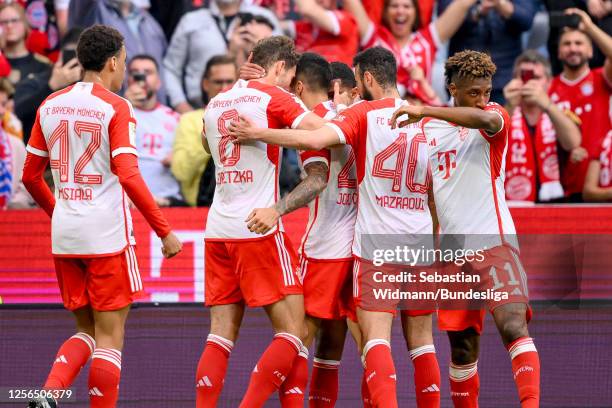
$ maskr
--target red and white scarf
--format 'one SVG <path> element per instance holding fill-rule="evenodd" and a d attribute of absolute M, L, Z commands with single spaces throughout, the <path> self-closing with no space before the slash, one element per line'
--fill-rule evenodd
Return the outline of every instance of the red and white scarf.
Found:
<path fill-rule="evenodd" d="M 542 113 L 536 125 L 535 136 L 531 135 L 526 121 L 519 107 L 514 110 L 511 120 L 511 127 L 506 158 L 506 178 L 505 183 L 506 199 L 511 200 L 536 202 L 536 193 L 539 201 L 548 201 L 558 198 L 563 197 L 564 193 L 560 181 L 556 133 L 553 125 L 547 114 Z M 536 181 L 540 182 L 539 191 L 536 191 Z"/>

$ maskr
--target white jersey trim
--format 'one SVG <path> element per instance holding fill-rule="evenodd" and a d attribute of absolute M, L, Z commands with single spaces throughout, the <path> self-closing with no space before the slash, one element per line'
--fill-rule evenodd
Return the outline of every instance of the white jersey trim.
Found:
<path fill-rule="evenodd" d="M 30 145 L 29 144 L 26 148 L 27 151 L 38 156 L 45 157 L 49 157 L 49 156 L 48 152 L 35 148 Z"/>
<path fill-rule="evenodd" d="M 326 13 L 330 19 L 332 23 L 333 28 L 331 32 L 334 36 L 338 36 L 340 34 L 341 30 L 340 24 L 339 20 L 337 16 L 333 11 L 327 9 Z"/>
<path fill-rule="evenodd" d="M 135 148 L 125 147 L 121 147 L 112 151 L 111 156 L 113 158 L 120 154 L 127 153 L 132 154 L 138 157 L 138 152 Z"/>
<path fill-rule="evenodd" d="M 502 120 L 502 124 L 500 129 L 496 132 L 492 134 L 486 131 L 485 131 L 482 133 L 486 135 L 489 137 L 493 137 L 500 133 L 504 128 L 505 126 L 505 121 L 503 115 L 497 111 L 493 111 L 493 113 L 497 114 L 501 119 Z"/>
<path fill-rule="evenodd" d="M 442 47 L 443 44 L 439 36 L 439 33 L 437 29 L 436 22 L 434 21 L 435 22 L 431 22 L 428 28 L 434 41 L 434 43 L 438 49 Z"/>
<path fill-rule="evenodd" d="M 371 40 L 375 32 L 376 28 L 375 24 L 371 21 L 369 21 L 369 22 L 366 33 L 361 40 L 361 44 L 359 44 L 363 47 L 368 44 Z"/>
<path fill-rule="evenodd" d="M 336 125 L 332 123 L 326 123 L 325 125 L 329 127 L 335 131 L 336 132 L 341 144 L 346 144 L 346 138 L 342 130 Z"/>
<path fill-rule="evenodd" d="M 304 167 L 309 164 L 311 163 L 318 162 L 322 162 L 328 165 L 329 168 L 329 163 L 327 159 L 323 157 L 311 157 L 302 162 Z"/>
<path fill-rule="evenodd" d="M 292 129 L 296 129 L 300 124 L 302 121 L 310 112 L 311 111 L 307 110 L 306 111 L 299 115 L 293 122 L 291 126 Z"/>

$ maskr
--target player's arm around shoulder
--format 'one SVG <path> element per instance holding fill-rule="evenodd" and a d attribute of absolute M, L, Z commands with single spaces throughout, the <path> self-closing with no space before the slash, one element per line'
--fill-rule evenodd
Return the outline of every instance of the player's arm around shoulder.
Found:
<path fill-rule="evenodd" d="M 264 234 L 271 230 L 277 223 L 280 217 L 306 205 L 316 198 L 327 186 L 328 173 L 329 169 L 328 164 L 328 159 L 323 157 L 317 156 L 317 160 L 312 160 L 304 164 L 304 169 L 307 175 L 293 190 L 286 195 L 273 206 L 268 208 L 257 208 L 252 211 L 246 221 L 248 229 L 252 232 L 260 234 Z"/>
<path fill-rule="evenodd" d="M 489 136 L 493 136 L 501 132 L 508 123 L 507 119 L 508 115 L 504 108 L 497 104 L 492 104 L 483 109 L 468 107 L 439 107 L 425 106 L 403 105 L 394 112 L 391 119 L 392 127 L 404 127 L 414 123 L 418 122 L 424 118 L 429 117 L 454 123 L 460 126 L 475 129 L 480 129 L 486 132 Z M 403 116 L 407 116 L 406 119 L 400 120 Z"/>
<path fill-rule="evenodd" d="M 318 150 L 342 143 L 335 131 L 325 125 L 325 120 L 310 112 L 304 116 L 297 129 L 270 129 L 257 127 L 249 118 L 242 116 L 231 122 L 228 128 L 230 135 L 241 142 L 258 141 L 262 141 L 266 143 L 302 150 Z M 308 127 L 313 130 L 307 130 Z"/>

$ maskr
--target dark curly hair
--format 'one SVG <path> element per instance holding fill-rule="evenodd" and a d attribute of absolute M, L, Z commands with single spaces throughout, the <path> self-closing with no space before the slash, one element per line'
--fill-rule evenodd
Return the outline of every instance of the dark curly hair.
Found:
<path fill-rule="evenodd" d="M 497 69 L 495 65 L 488 54 L 471 50 L 465 50 L 455 54 L 446 61 L 445 66 L 445 76 L 447 85 L 449 85 L 457 78 L 466 78 L 470 79 L 483 78 L 492 78 Z"/>
<path fill-rule="evenodd" d="M 81 32 L 77 46 L 77 59 L 85 71 L 101 72 L 108 59 L 119 54 L 121 49 L 124 44 L 124 39 L 121 33 L 115 29 L 111 27 L 103 25 L 95 25 Z"/>

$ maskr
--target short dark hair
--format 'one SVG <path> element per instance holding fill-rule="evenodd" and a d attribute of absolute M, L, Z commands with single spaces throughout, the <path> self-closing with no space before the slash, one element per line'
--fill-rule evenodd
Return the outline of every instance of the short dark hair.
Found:
<path fill-rule="evenodd" d="M 330 64 L 332 75 L 332 80 L 339 79 L 342 87 L 349 88 L 353 88 L 357 86 L 355 76 L 353 71 L 347 64 L 337 61 Z"/>
<path fill-rule="evenodd" d="M 445 72 L 446 84 L 449 85 L 453 82 L 454 78 L 466 78 L 470 79 L 483 78 L 492 78 L 496 71 L 496 66 L 489 55 L 485 53 L 471 50 L 465 50 L 455 54 L 448 59 L 445 64 Z"/>
<path fill-rule="evenodd" d="M 326 93 L 328 91 L 332 78 L 332 74 L 329 62 L 319 54 L 307 52 L 307 53 L 302 54 L 297 64 L 295 78 L 300 80 L 312 88 Z"/>
<path fill-rule="evenodd" d="M 236 69 L 236 63 L 234 58 L 228 55 L 215 55 L 209 59 L 206 65 L 205 69 L 203 73 L 202 80 L 209 77 L 211 71 L 214 66 L 221 65 L 233 65 Z"/>
<path fill-rule="evenodd" d="M 155 58 L 152 56 L 148 54 L 138 54 L 133 57 L 130 60 L 128 64 L 128 68 L 132 63 L 137 60 L 146 60 L 150 61 L 154 64 L 157 71 L 159 72 L 159 65 Z"/>
<path fill-rule="evenodd" d="M 98 24 L 88 28 L 81 33 L 77 46 L 77 58 L 84 70 L 99 72 L 103 69 L 108 59 L 119 54 L 124 44 L 124 39 L 120 32 L 113 28 L 108 26 Z"/>
<path fill-rule="evenodd" d="M 354 67 L 359 69 L 362 80 L 365 72 L 370 72 L 379 85 L 384 88 L 392 86 L 395 87 L 397 80 L 397 69 L 396 60 L 393 54 L 385 48 L 377 46 L 365 50 L 359 53 L 354 57 L 353 62 Z"/>
<path fill-rule="evenodd" d="M 256 44 L 252 52 L 253 54 L 252 62 L 262 67 L 267 70 L 275 63 L 279 61 L 285 61 L 285 69 L 290 69 L 297 65 L 299 57 L 295 50 L 294 41 L 288 37 L 284 36 L 273 36 L 261 40 Z"/>
<path fill-rule="evenodd" d="M 513 75 L 516 76 L 519 74 L 519 68 L 521 64 L 526 63 L 540 64 L 544 67 L 546 75 L 550 78 L 553 76 L 551 64 L 549 60 L 543 55 L 537 51 L 532 49 L 528 49 L 516 58 L 513 69 Z"/>

